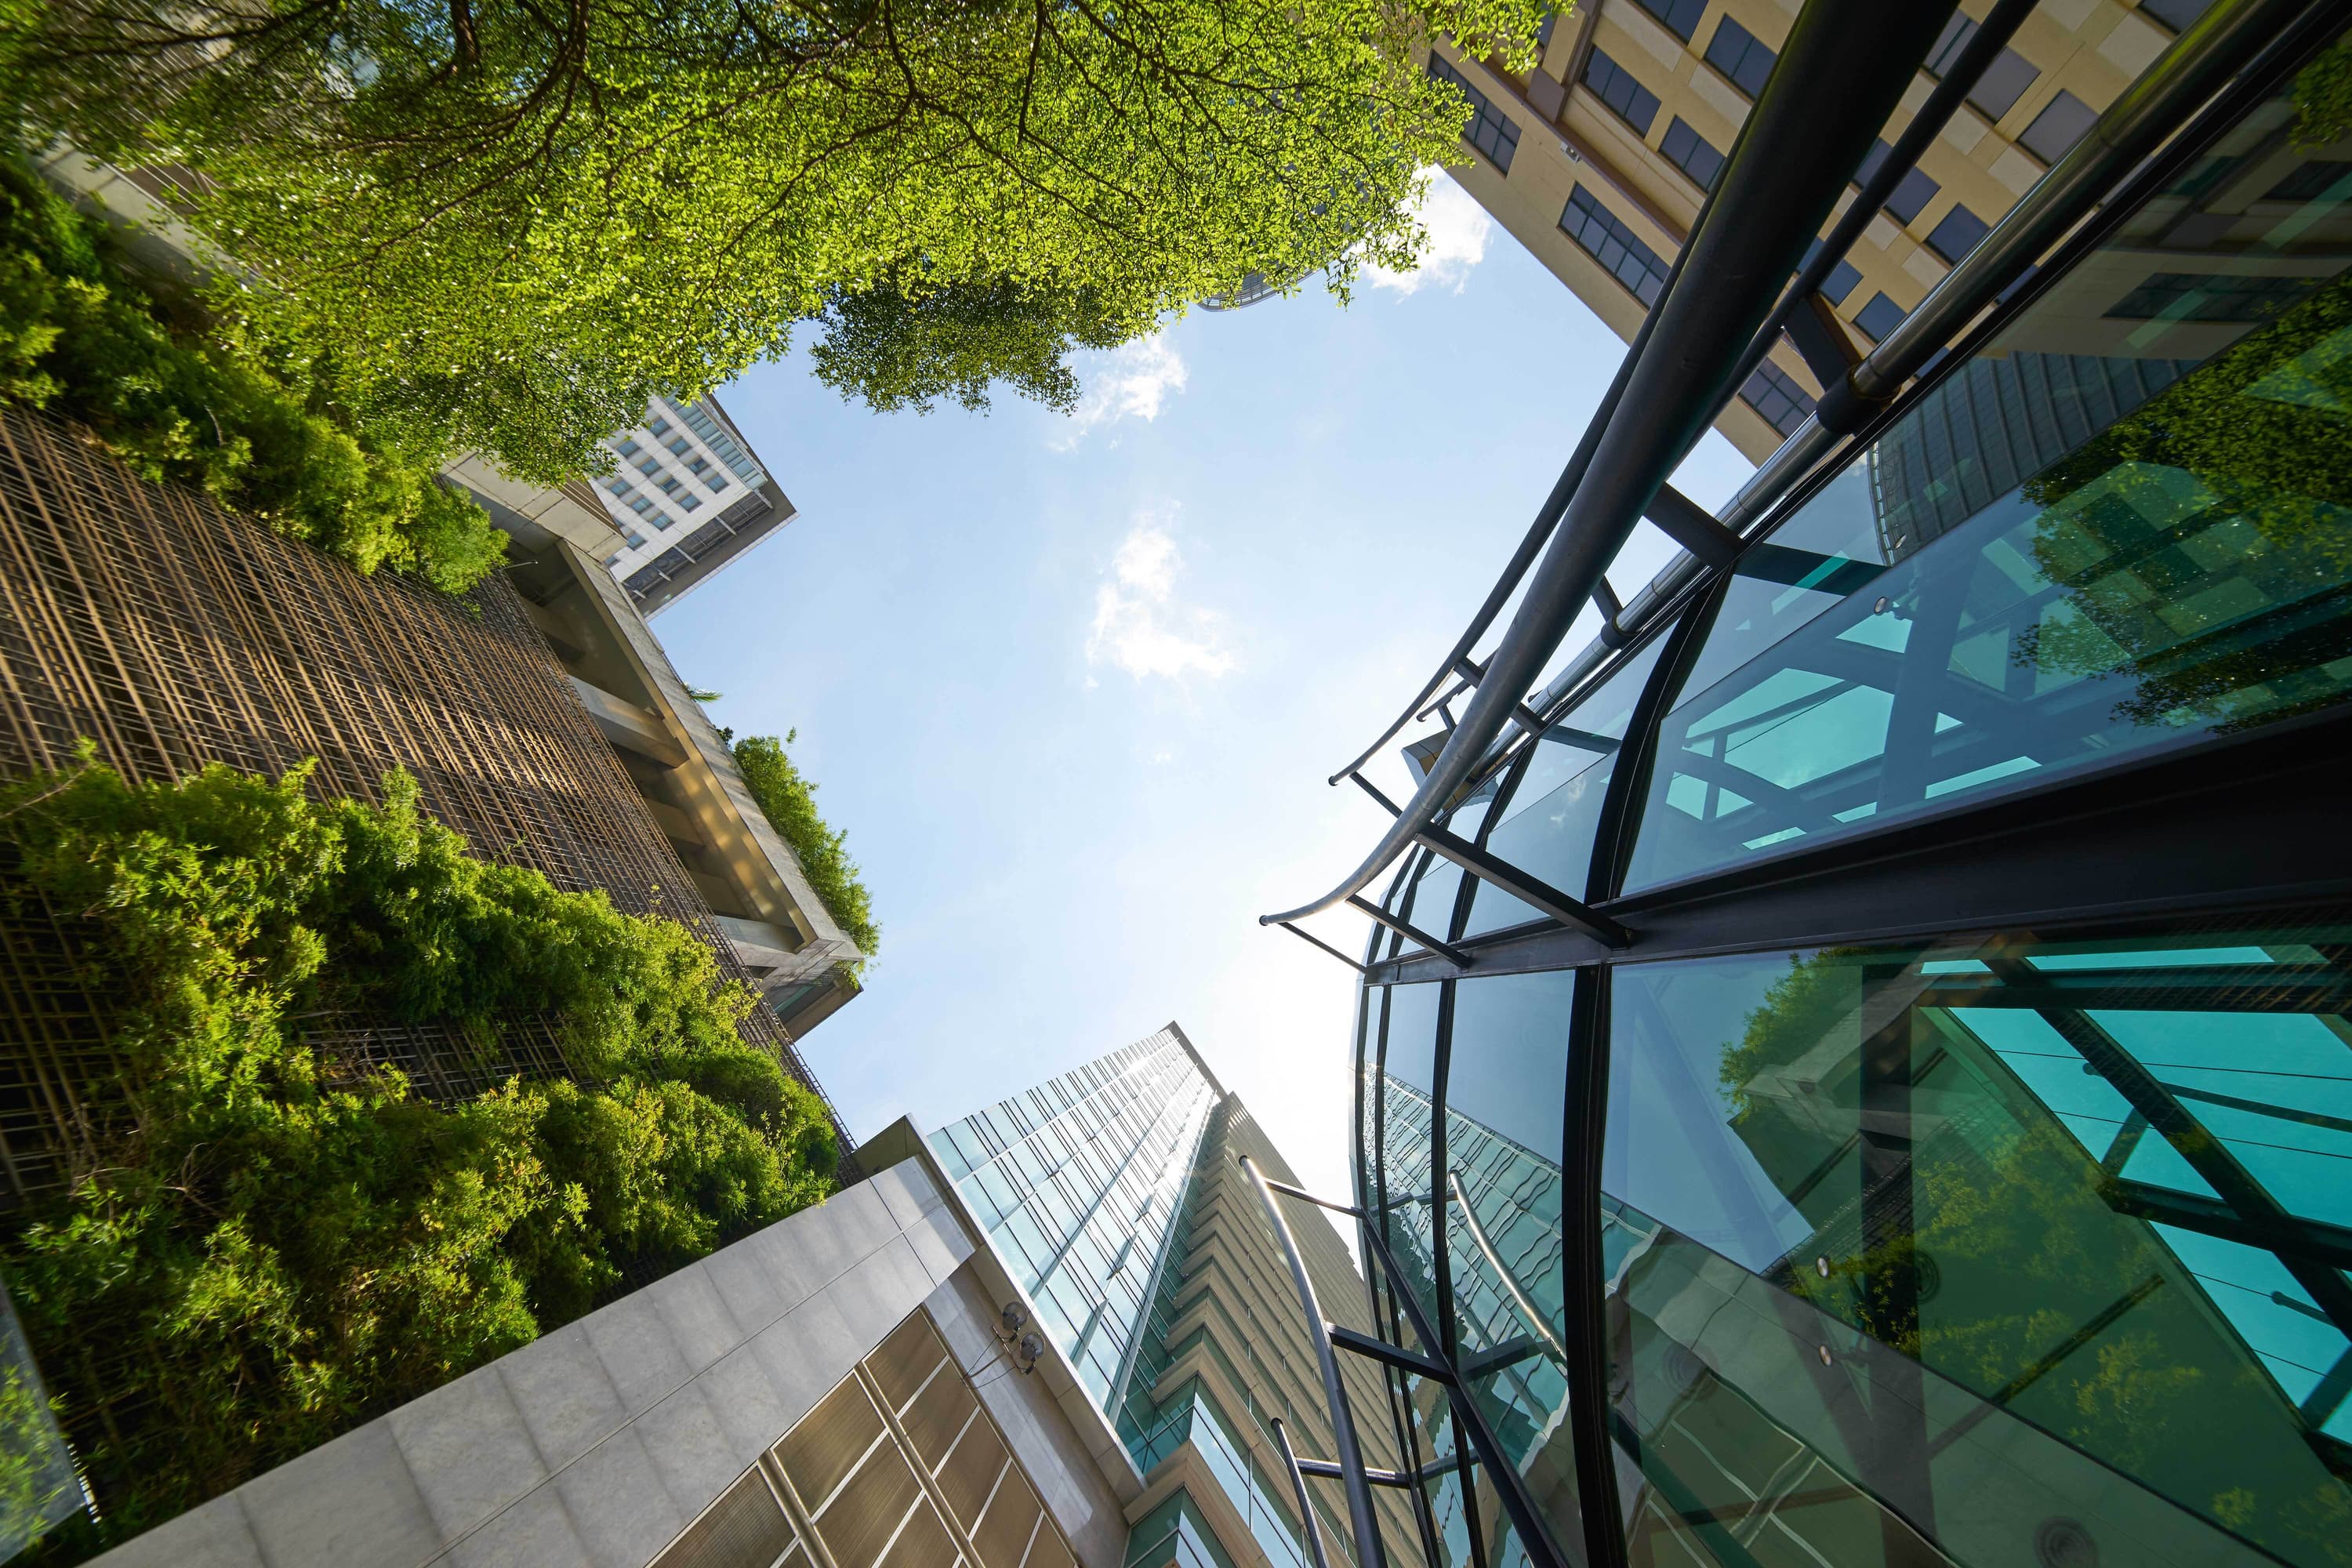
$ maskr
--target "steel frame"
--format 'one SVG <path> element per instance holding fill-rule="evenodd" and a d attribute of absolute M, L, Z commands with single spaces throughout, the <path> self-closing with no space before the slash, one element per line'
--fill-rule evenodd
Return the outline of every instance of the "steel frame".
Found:
<path fill-rule="evenodd" d="M 1455 722 L 1423 790 L 1402 810 L 1348 767 L 1393 819 L 1381 847 L 1349 883 L 1319 902 L 1272 917 L 1362 973 L 1354 1131 L 1360 1208 L 1288 1193 L 1355 1217 L 1366 1242 L 1368 1296 L 1391 1345 L 1339 1342 L 1440 1383 L 1458 1417 L 1469 1363 L 1454 1353 L 1444 1209 L 1430 1227 L 1439 1324 L 1432 1324 L 1378 1232 L 1391 1200 L 1383 1166 L 1389 985 L 1421 981 L 1440 985 L 1430 1167 L 1444 1189 L 1452 996 L 1461 976 L 1578 969 L 1564 1100 L 1565 1379 L 1587 1561 L 1611 1568 L 1629 1561 L 1617 1456 L 1639 1458 L 1640 1438 L 1609 1408 L 1600 1193 L 1609 1067 L 1611 973 L 1622 962 L 1853 942 L 2089 930 L 2118 932 L 2200 911 L 2263 912 L 2352 903 L 2352 850 L 2341 832 L 2341 756 L 2352 753 L 2352 717 L 2327 712 L 2147 758 L 2108 773 L 2049 781 L 1984 805 L 1953 806 L 1634 893 L 1624 890 L 1633 822 L 1659 743 L 1660 721 L 1731 577 L 1705 535 L 1627 607 L 1595 577 L 1604 629 L 1565 675 L 1527 700 L 1482 686 L 1507 659 L 1460 668 L 1494 612 L 1493 598 L 1407 716 L 1460 674 L 1432 709 L 1475 689 L 1472 714 Z M 1837 405 L 1791 440 L 1726 513 L 1747 534 L 1742 565 L 1759 565 L 1770 529 L 2016 313 L 2297 63 L 2333 24 L 2325 7 L 2294 0 L 2224 0 L 2198 23 L 1957 273 L 1911 318 L 1911 329 L 1862 362 Z M 1544 728 L 1660 635 L 1670 639 L 1646 681 L 1606 790 L 1583 899 L 1538 899 L 1484 873 L 1494 810 L 1470 843 L 1433 826 L 1486 779 L 1509 789 Z M 2111 1180 L 2108 1204 L 2273 1251 L 2340 1326 L 2352 1317 L 2352 1300 L 2335 1276 L 2352 1235 L 2292 1215 L 2210 1154 L 2215 1145 L 2184 1099 L 2095 1039 L 2076 1045 L 2153 1131 L 2216 1168 L 2195 1167 L 2223 1197 L 2209 1205 Z M 1386 863 L 1396 865 L 1390 906 L 1433 853 L 1465 868 L 1452 913 L 1381 918 L 1359 962 L 1297 929 L 1295 921 L 1357 894 Z M 1462 929 L 1481 880 L 1540 908 L 1542 922 L 1470 937 Z M 2002 1004 L 2037 1007 L 2063 1033 L 2095 1002 L 2042 981 L 2042 992 Z M 1572 491 L 1630 381 L 1623 370 L 1561 480 Z M 2028 6 L 2002 0 L 1967 55 L 1979 70 Z M 1461 1423 L 1507 1510 L 1528 1501 L 1517 1475 Z M 1912 125 L 1923 144 L 1975 76 L 1955 70 Z M 1558 489 L 1496 589 L 1506 596 L 1526 572 L 1560 497 Z M 1627 361 L 1674 351 L 1662 306 L 1646 320 Z M 1391 1406 L 1409 1466 L 1419 1464 L 1418 1434 L 1391 1382 Z M 1486 748 L 1474 766 L 1445 773 L 1445 757 L 1473 742 Z M 2352 1354 L 2314 1399 L 2352 1393 Z M 1802 297 L 1802 278 L 1749 346 Z M 1428 1502 L 1415 1488 L 1425 1540 L 1434 1552 Z M 1872 1157 L 1906 1162 L 1899 1142 Z M 1889 395 L 1916 373 L 1909 398 Z"/>

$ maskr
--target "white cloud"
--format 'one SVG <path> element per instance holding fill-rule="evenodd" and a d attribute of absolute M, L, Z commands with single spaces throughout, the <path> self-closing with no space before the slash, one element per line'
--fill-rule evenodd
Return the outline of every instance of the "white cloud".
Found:
<path fill-rule="evenodd" d="M 1163 333 L 1091 356 L 1091 363 L 1079 366 L 1083 393 L 1067 424 L 1048 441 L 1057 451 L 1072 449 L 1089 429 L 1132 416 L 1150 422 L 1157 417 L 1168 395 L 1185 389 L 1189 374 L 1184 361 Z"/>
<path fill-rule="evenodd" d="M 1157 676 L 1180 680 L 1191 675 L 1221 678 L 1239 667 L 1237 658 L 1225 647 L 1222 623 L 1213 612 L 1175 603 L 1175 583 L 1182 566 L 1179 549 L 1160 511 L 1141 510 L 1113 558 L 1110 581 L 1098 585 L 1086 653 L 1088 664 L 1110 664 L 1139 680 Z"/>
<path fill-rule="evenodd" d="M 1375 265 L 1366 265 L 1362 275 L 1370 284 L 1409 295 L 1432 283 L 1459 294 L 1466 285 L 1471 269 L 1483 259 L 1494 227 L 1491 218 L 1459 184 L 1434 168 L 1422 171 L 1425 184 L 1413 213 L 1427 235 L 1417 269 L 1401 273 Z"/>

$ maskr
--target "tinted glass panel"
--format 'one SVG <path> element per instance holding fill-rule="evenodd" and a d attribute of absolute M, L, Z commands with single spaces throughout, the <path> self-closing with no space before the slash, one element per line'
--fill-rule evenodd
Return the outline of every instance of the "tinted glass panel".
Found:
<path fill-rule="evenodd" d="M 1643 9 L 1665 26 L 1686 44 L 1692 39 L 1706 10 L 1706 0 L 1636 0 Z"/>
<path fill-rule="evenodd" d="M 1389 986 L 1390 1006 L 1383 1093 L 1381 1141 L 1391 1209 L 1383 1227 L 1388 1246 L 1424 1310 L 1435 1317 L 1436 1288 L 1431 1229 L 1432 1208 L 1426 1201 L 1399 1202 L 1430 1193 L 1434 1054 L 1443 984 Z"/>
<path fill-rule="evenodd" d="M 1760 92 L 1776 61 L 1776 53 L 1738 23 L 1727 16 L 1720 22 L 1705 55 L 1706 61 L 1752 100 Z"/>
<path fill-rule="evenodd" d="M 1647 135 L 1660 106 L 1660 100 L 1635 79 L 1633 74 L 1603 52 L 1594 48 L 1590 55 L 1583 75 L 1584 84 L 1639 134 Z"/>
<path fill-rule="evenodd" d="M 1575 899 L 1585 899 L 1601 804 L 1634 706 L 1659 656 L 1662 638 L 1641 650 L 1538 742 L 1486 843 L 1491 852 Z M 1465 934 L 1477 934 L 1547 917 L 1492 885 L 1481 884 L 1476 893 Z"/>
<path fill-rule="evenodd" d="M 1604 1179 L 1613 1389 L 1648 1479 L 1643 1534 L 1685 1545 L 1703 1562 L 1796 1561 L 1804 1547 L 1838 1564 L 1943 1561 L 1990 1564 L 2046 1562 L 2051 1521 L 2076 1534 L 2062 1562 L 2252 1562 L 2255 1549 L 2313 1568 L 2340 1561 L 2352 1349 L 2352 1289 L 2324 1242 L 2351 1204 L 2341 1173 L 2352 1153 L 2352 983 L 2341 931 L 2301 929 L 2061 945 L 2006 938 L 1958 946 L 1826 951 L 1619 968 L 1613 978 L 1611 1096 Z M 1737 1524 L 1748 1558 L 1710 1550 L 1715 1521 Z"/>
<path fill-rule="evenodd" d="M 1633 864 L 1634 885 L 1675 878 L 1889 816 L 1996 794 L 2147 751 L 2246 731 L 2338 702 L 2352 677 L 2352 280 L 2336 277 L 2352 249 L 2352 221 L 2339 199 L 2250 212 L 2228 192 L 2268 188 L 2305 155 L 2249 127 L 2251 164 L 2190 195 L 2181 186 L 2131 218 L 2109 251 L 2074 269 L 1977 355 L 1926 395 L 1850 468 L 1744 561 L 1698 665 L 1665 723 Z"/>
<path fill-rule="evenodd" d="M 2054 163 L 2085 134 L 2097 117 L 2087 105 L 2069 92 L 2061 90 L 2020 135 L 2019 142 L 2046 163 Z"/>

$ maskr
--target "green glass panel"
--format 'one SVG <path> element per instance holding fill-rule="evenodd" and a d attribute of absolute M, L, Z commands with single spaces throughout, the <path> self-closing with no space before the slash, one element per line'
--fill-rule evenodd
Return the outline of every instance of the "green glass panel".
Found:
<path fill-rule="evenodd" d="M 2341 703 L 2352 684 L 2352 182 L 2291 205 L 2244 199 L 2282 158 L 2312 155 L 2277 143 L 2284 102 L 2260 109 L 2215 153 L 2245 161 L 2240 174 L 2156 197 L 2094 255 L 1937 384 L 1742 561 L 1662 729 L 1627 881 L 1648 888 L 1910 814 L 1976 801 L 2168 749 L 2243 732 Z"/>
<path fill-rule="evenodd" d="M 2035 1561 L 2053 1529 L 2078 1534 L 2106 1561 L 2344 1563 L 2352 1521 L 2352 1346 L 2345 1172 L 2352 1166 L 2352 930 L 2320 928 L 2054 944 L 2011 937 L 1956 945 L 1829 950 L 1619 967 L 1612 975 L 1610 1106 L 1602 1178 L 1614 1417 L 1646 1480 L 1635 1531 L 1660 1560 L 2005 1563 Z"/>

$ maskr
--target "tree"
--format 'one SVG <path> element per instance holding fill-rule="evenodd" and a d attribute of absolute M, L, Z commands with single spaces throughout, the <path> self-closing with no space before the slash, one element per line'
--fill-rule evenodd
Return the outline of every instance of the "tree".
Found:
<path fill-rule="evenodd" d="M 927 414 L 937 401 L 947 400 L 974 413 L 989 409 L 991 384 L 1002 382 L 1021 395 L 1066 413 L 1076 406 L 1080 386 L 1067 361 L 1075 350 L 1113 348 L 1127 336 L 1120 323 L 1107 319 L 1092 297 L 1079 292 L 1030 289 L 1000 281 L 924 289 L 887 286 L 862 292 L 838 291 L 819 319 L 825 333 L 811 353 L 812 366 L 820 380 L 848 396 L 861 398 L 878 413 L 910 408 Z"/>
<path fill-rule="evenodd" d="M 1086 0 L 280 0 L 268 6 L 186 7 L 169 0 L 51 0 L 7 83 L 31 121 L 118 160 L 186 167 L 193 219 L 269 280 L 246 284 L 238 304 L 271 336 L 329 360 L 365 417 L 493 451 L 519 475 L 556 480 L 589 463 L 593 439 L 635 418 L 652 391 L 690 395 L 784 348 L 793 322 L 831 313 L 833 375 L 890 402 L 968 395 L 977 366 L 1012 363 L 1013 384 L 1063 398 L 1066 384 L 1035 359 L 1039 342 L 1119 342 L 1256 272 L 1286 279 L 1326 268 L 1343 292 L 1361 264 L 1410 267 L 1421 237 L 1409 210 L 1420 167 L 1458 155 L 1465 100 L 1419 64 L 1433 36 L 1526 62 L 1541 0 L 1147 0 L 1117 8 Z M 910 332 L 888 355 L 868 352 L 884 324 Z"/>

